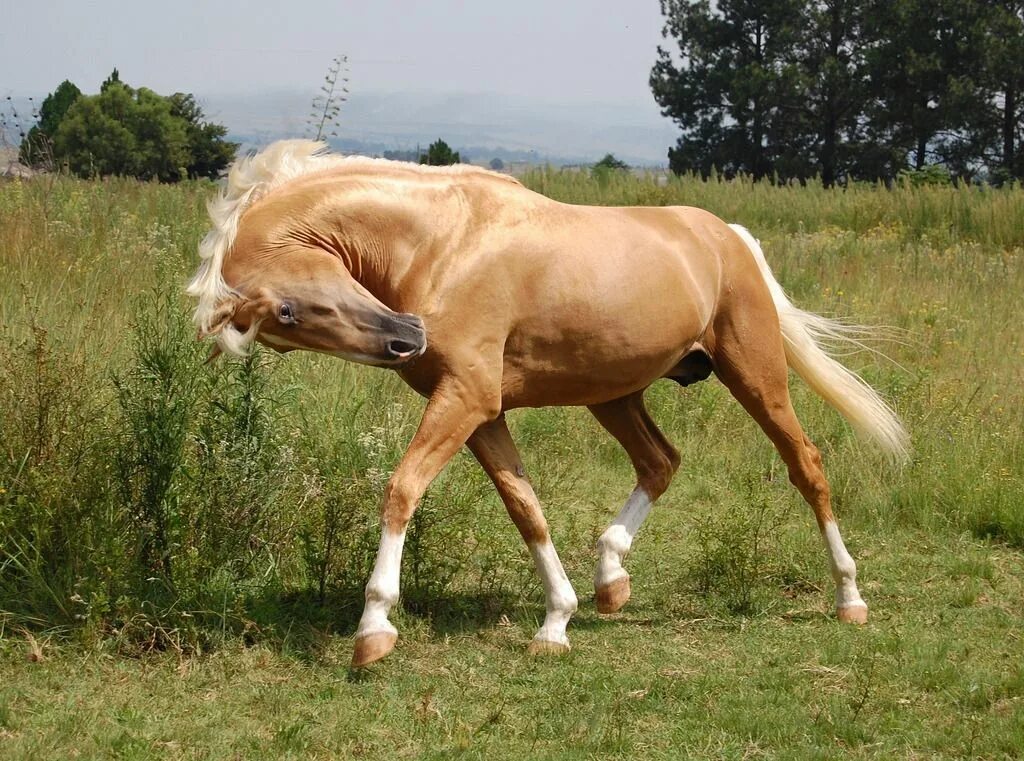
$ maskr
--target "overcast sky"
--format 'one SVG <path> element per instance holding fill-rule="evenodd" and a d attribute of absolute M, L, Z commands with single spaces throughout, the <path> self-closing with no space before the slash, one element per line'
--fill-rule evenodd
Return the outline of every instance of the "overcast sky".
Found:
<path fill-rule="evenodd" d="M 127 83 L 166 93 L 176 91 L 212 94 L 316 89 L 333 54 L 349 54 L 352 92 L 487 92 L 532 96 L 567 101 L 632 101 L 655 109 L 647 83 L 660 35 L 661 19 L 657 0 L 503 0 L 404 2 L 393 0 L 245 0 L 165 0 L 156 3 L 143 0 L 30 0 L 6 4 L 0 38 L 0 94 L 43 94 L 68 77 L 85 92 L 92 93 L 115 65 Z"/>

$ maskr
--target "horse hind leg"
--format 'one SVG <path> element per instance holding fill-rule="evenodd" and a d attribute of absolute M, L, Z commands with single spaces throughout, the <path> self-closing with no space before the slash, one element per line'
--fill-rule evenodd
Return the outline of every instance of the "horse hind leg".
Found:
<path fill-rule="evenodd" d="M 788 386 L 788 374 L 781 334 L 773 312 L 769 318 L 757 319 L 750 312 L 741 324 L 731 321 L 717 327 L 716 346 L 713 355 L 716 374 L 772 441 L 787 467 L 790 479 L 813 510 L 820 531 L 830 556 L 831 570 L 836 586 L 836 612 L 840 621 L 863 624 L 867 619 L 867 606 L 861 597 L 856 584 L 856 566 L 844 544 L 831 508 L 830 488 L 825 476 L 819 451 L 805 434 L 792 407 Z"/>
<path fill-rule="evenodd" d="M 680 463 L 679 454 L 657 427 L 644 406 L 642 391 L 626 397 L 588 408 L 599 422 L 623 446 L 631 460 L 637 475 L 637 485 L 617 516 L 597 541 L 598 564 L 595 573 L 595 600 L 599 613 L 615 613 L 628 602 L 631 592 L 630 577 L 622 565 L 623 558 L 629 550 L 635 536 L 657 498 L 666 490 Z"/>

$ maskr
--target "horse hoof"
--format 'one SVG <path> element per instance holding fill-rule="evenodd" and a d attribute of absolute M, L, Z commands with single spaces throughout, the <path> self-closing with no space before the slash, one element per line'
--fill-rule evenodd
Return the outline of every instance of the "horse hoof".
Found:
<path fill-rule="evenodd" d="M 393 649 L 397 640 L 397 633 L 383 631 L 356 637 L 351 664 L 351 668 L 362 668 L 387 656 Z"/>
<path fill-rule="evenodd" d="M 614 613 L 621 609 L 629 600 L 631 593 L 630 576 L 626 576 L 599 587 L 595 591 L 595 599 L 598 612 L 604 614 Z"/>
<path fill-rule="evenodd" d="M 529 655 L 537 657 L 552 656 L 560 656 L 570 652 L 570 645 L 566 643 L 544 640 L 533 639 L 528 647 L 527 651 Z"/>
<path fill-rule="evenodd" d="M 863 603 L 848 605 L 837 608 L 837 617 L 840 622 L 850 624 L 866 624 L 868 617 L 868 610 L 867 605 Z"/>

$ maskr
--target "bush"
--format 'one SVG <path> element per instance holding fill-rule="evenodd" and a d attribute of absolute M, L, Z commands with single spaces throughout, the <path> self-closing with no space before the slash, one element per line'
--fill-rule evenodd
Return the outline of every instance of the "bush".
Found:
<path fill-rule="evenodd" d="M 202 177 L 216 178 L 234 156 L 238 144 L 225 141 L 226 127 L 205 121 L 202 111 L 191 94 L 178 93 L 166 98 L 146 88 L 132 89 L 122 82 L 115 70 L 96 95 L 83 95 L 74 84 L 66 81 L 44 100 L 39 112 L 39 123 L 29 131 L 21 147 L 21 159 L 26 163 L 51 169 L 65 167 L 75 174 L 86 178 L 114 175 L 169 181 Z"/>
<path fill-rule="evenodd" d="M 899 172 L 897 179 L 899 184 L 914 187 L 941 186 L 951 186 L 952 178 L 948 169 L 944 166 L 936 164 L 929 164 L 920 169 L 909 169 Z"/>
<path fill-rule="evenodd" d="M 717 505 L 698 519 L 694 535 L 696 554 L 691 558 L 688 574 L 700 594 L 724 605 L 732 614 L 747 614 L 756 611 L 758 599 L 771 585 L 773 563 L 778 560 L 777 533 L 783 517 L 777 497 L 763 485 L 748 479 L 743 493 L 734 505 Z"/>
<path fill-rule="evenodd" d="M 187 440 L 196 403 L 199 355 L 194 344 L 187 344 L 192 329 L 178 306 L 173 291 L 151 293 L 154 310 L 148 311 L 142 298 L 137 304 L 138 321 L 134 329 L 134 358 L 128 370 L 114 379 L 120 411 L 121 427 L 116 456 L 119 495 L 136 537 L 135 556 L 143 575 L 160 574 L 172 590 L 175 585 L 174 561 L 186 538 L 187 526 L 181 503 Z"/>

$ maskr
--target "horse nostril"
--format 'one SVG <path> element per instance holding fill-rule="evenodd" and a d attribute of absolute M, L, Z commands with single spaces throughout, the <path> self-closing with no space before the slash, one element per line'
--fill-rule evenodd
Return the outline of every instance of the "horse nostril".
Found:
<path fill-rule="evenodd" d="M 393 339 L 387 343 L 386 347 L 388 352 L 395 358 L 404 358 L 410 356 L 421 349 L 421 345 L 400 339 Z"/>

